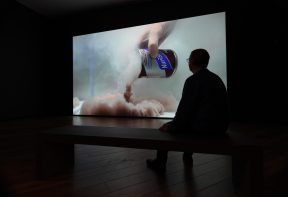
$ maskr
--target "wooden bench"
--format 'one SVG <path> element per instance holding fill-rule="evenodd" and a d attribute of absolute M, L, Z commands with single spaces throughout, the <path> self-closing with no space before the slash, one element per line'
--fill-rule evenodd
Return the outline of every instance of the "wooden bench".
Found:
<path fill-rule="evenodd" d="M 232 177 L 236 189 L 241 188 L 245 182 L 251 196 L 263 196 L 263 191 L 262 189 L 265 175 L 264 166 L 264 159 L 270 157 L 275 152 L 288 152 L 288 136 L 287 127 L 271 125 L 247 125 L 232 123 L 228 130 L 228 136 L 222 137 L 197 137 L 186 134 L 177 135 L 168 133 L 161 132 L 154 128 L 137 128 L 117 127 L 95 126 L 67 126 L 50 129 L 42 131 L 39 136 L 39 142 L 37 162 L 39 178 L 43 178 L 59 174 L 71 169 L 74 163 L 74 144 L 100 145 L 105 146 L 124 147 L 144 149 L 166 150 L 175 151 L 192 151 L 198 153 L 221 154 L 232 156 Z"/>

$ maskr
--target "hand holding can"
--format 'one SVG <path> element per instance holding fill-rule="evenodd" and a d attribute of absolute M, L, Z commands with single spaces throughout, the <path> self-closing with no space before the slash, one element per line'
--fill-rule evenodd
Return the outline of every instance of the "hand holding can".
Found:
<path fill-rule="evenodd" d="M 146 30 L 141 37 L 139 41 L 138 47 L 141 49 L 146 48 L 149 50 L 149 53 L 152 58 L 156 58 L 158 54 L 158 48 L 161 44 L 168 36 L 174 28 L 175 24 L 175 21 L 169 21 L 165 22 L 155 23 L 148 25 Z"/>

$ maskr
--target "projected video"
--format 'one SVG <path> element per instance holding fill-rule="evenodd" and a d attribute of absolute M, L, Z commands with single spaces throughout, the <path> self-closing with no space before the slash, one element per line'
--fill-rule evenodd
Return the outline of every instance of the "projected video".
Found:
<path fill-rule="evenodd" d="M 225 12 L 218 13 L 199 16 L 132 27 L 108 31 L 76 36 L 73 37 L 73 115 L 117 116 L 173 118 L 180 100 L 184 83 L 187 78 L 192 75 L 186 60 L 189 56 L 192 50 L 199 48 L 204 48 L 209 52 L 210 58 L 208 69 L 215 73 L 221 77 L 225 85 L 227 84 L 226 73 L 226 45 Z"/>

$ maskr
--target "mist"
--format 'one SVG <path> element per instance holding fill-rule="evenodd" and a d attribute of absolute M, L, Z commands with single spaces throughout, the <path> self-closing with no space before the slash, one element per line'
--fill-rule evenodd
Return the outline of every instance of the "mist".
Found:
<path fill-rule="evenodd" d="M 78 75 L 74 77 L 75 95 L 81 95 L 81 99 L 86 99 L 92 96 L 95 96 L 113 92 L 124 92 L 126 84 L 131 84 L 138 76 L 141 70 L 141 59 L 137 47 L 139 37 L 146 27 L 144 26 L 140 26 L 128 31 L 126 29 L 122 29 L 115 31 L 102 32 L 97 34 L 90 34 L 83 36 L 73 37 L 73 49 L 74 53 L 73 57 L 74 71 Z"/>

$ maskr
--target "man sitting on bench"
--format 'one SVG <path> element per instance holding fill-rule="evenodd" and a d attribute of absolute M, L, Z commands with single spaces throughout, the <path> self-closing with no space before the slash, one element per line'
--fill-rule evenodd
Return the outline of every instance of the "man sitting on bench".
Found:
<path fill-rule="evenodd" d="M 187 60 L 189 68 L 193 75 L 186 79 L 183 90 L 181 99 L 177 111 L 173 120 L 161 126 L 159 130 L 163 132 L 179 133 L 187 132 L 195 134 L 195 136 L 218 136 L 225 135 L 228 125 L 228 115 L 227 92 L 225 86 L 220 77 L 213 73 L 207 69 L 210 57 L 208 52 L 204 49 L 196 49 L 191 52 L 190 56 Z M 156 159 L 147 159 L 147 167 L 157 171 L 165 171 L 168 153 L 167 151 L 158 150 Z M 184 152 L 183 159 L 184 164 L 192 166 L 193 162 L 192 155 L 192 151 L 190 152 Z"/>

